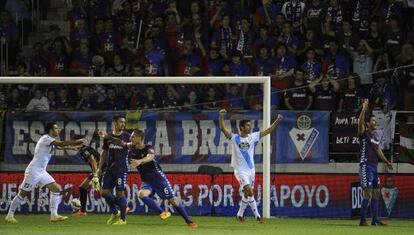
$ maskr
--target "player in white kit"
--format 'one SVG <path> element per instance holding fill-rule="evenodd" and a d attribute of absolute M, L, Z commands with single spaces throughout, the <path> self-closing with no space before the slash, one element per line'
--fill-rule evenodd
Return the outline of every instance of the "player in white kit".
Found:
<path fill-rule="evenodd" d="M 86 139 L 63 141 L 56 140 L 55 138 L 59 136 L 60 129 L 55 122 L 47 124 L 45 128 L 45 134 L 41 136 L 36 145 L 33 159 L 29 164 L 25 171 L 25 177 L 19 188 L 19 193 L 13 198 L 7 215 L 4 220 L 9 223 L 17 223 L 18 221 L 14 218 L 14 214 L 18 206 L 25 203 L 25 198 L 38 184 L 47 187 L 51 191 L 50 202 L 50 207 L 51 215 L 50 222 L 58 222 L 66 220 L 69 217 L 57 215 L 57 210 L 61 200 L 61 187 L 57 184 L 53 178 L 46 170 L 52 152 L 56 147 L 61 149 L 66 148 L 71 149 L 86 144 Z"/>
<path fill-rule="evenodd" d="M 230 133 L 232 132 L 225 128 L 224 117 L 226 110 L 223 108 L 220 112 L 219 124 L 221 130 L 228 139 L 230 139 L 233 144 L 232 151 L 231 165 L 234 169 L 235 176 L 243 190 L 244 194 L 241 201 L 239 210 L 237 214 L 237 218 L 242 224 L 244 221 L 244 212 L 248 204 L 255 215 L 257 223 L 261 224 L 263 221 L 258 211 L 256 201 L 255 201 L 253 192 L 255 176 L 254 153 L 255 144 L 260 140 L 260 138 L 272 132 L 283 118 L 280 114 L 270 127 L 261 132 L 255 132 L 251 133 L 252 128 L 250 120 L 240 120 L 239 126 L 240 134 Z"/>

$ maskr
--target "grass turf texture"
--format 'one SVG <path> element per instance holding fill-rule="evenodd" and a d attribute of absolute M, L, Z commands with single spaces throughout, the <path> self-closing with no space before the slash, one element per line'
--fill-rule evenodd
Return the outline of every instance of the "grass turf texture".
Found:
<path fill-rule="evenodd" d="M 254 235 L 258 234 L 309 235 L 317 234 L 338 235 L 342 234 L 347 235 L 353 234 L 376 235 L 414 234 L 414 221 L 410 220 L 390 220 L 388 227 L 380 227 L 376 226 L 362 227 L 358 226 L 359 220 L 312 219 L 280 218 L 266 219 L 264 224 L 256 224 L 254 217 L 247 217 L 245 223 L 241 224 L 232 217 L 203 217 L 193 216 L 194 221 L 198 223 L 199 228 L 191 228 L 187 227 L 182 218 L 178 216 L 174 215 L 165 221 L 156 216 L 138 215 L 128 215 L 127 220 L 128 224 L 124 226 L 115 226 L 105 224 L 110 215 L 94 214 L 90 214 L 84 217 L 76 217 L 72 216 L 66 221 L 58 223 L 49 223 L 49 215 L 17 214 L 16 219 L 20 222 L 17 224 L 7 224 L 4 220 L 5 214 L 2 214 L 0 224 L 0 235 L 11 234 L 15 235 L 28 234 L 69 234 L 73 235 L 84 234 L 90 235 L 97 234 L 143 234 L 147 235 L 152 234 L 162 235 L 179 234 L 197 234 L 220 235 L 235 234 L 240 235 L 245 234 Z"/>

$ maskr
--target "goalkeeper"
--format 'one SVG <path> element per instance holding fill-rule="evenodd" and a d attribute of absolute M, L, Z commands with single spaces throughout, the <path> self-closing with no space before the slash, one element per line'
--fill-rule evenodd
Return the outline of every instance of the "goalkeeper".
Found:
<path fill-rule="evenodd" d="M 91 167 L 92 173 L 83 180 L 79 187 L 80 197 L 80 202 L 81 206 L 79 210 L 73 214 L 76 216 L 86 216 L 87 214 L 86 210 L 87 196 L 87 190 L 92 186 L 96 190 L 100 191 L 100 181 L 97 175 L 98 164 L 100 157 L 100 153 L 90 146 L 82 145 L 78 150 L 78 152 L 89 165 Z M 73 139 L 82 139 L 83 137 L 79 135 L 74 135 Z"/>

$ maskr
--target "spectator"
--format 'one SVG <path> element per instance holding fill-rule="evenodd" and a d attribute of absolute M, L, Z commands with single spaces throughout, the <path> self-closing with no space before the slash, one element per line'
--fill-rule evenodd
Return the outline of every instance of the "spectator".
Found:
<path fill-rule="evenodd" d="M 52 49 L 49 53 L 48 58 L 48 67 L 49 71 L 48 72 L 49 76 L 63 76 L 67 74 L 67 72 L 69 64 L 69 57 L 68 52 L 70 52 L 70 50 L 68 50 L 69 44 L 68 46 L 67 41 L 60 38 L 57 38 L 52 45 Z"/>
<path fill-rule="evenodd" d="M 201 106 L 199 103 L 198 95 L 197 95 L 196 91 L 192 90 L 190 90 L 190 91 L 187 96 L 187 97 L 184 102 L 183 110 L 185 111 L 192 112 L 200 112 L 201 110 Z"/>
<path fill-rule="evenodd" d="M 113 88 L 108 88 L 107 91 L 107 97 L 104 103 L 106 104 L 105 107 L 102 107 L 102 110 L 125 110 L 125 101 L 124 97 L 121 96 L 123 95 L 117 95 L 115 89 Z"/>
<path fill-rule="evenodd" d="M 2 110 L 2 111 L 7 109 L 7 92 L 6 85 L 4 84 L 0 84 L 0 110 Z"/>
<path fill-rule="evenodd" d="M 209 86 L 206 93 L 208 95 L 204 97 L 203 104 L 203 109 L 206 110 L 218 110 L 221 106 L 221 99 L 218 94 L 216 90 L 213 86 Z"/>
<path fill-rule="evenodd" d="M 358 74 L 354 73 L 348 76 L 346 80 L 346 84 L 345 88 L 341 91 L 340 95 L 340 99 L 339 103 L 338 112 L 349 113 L 357 113 L 361 105 L 361 100 L 364 98 L 359 88 L 359 78 Z"/>
<path fill-rule="evenodd" d="M 253 60 L 254 70 L 254 74 L 257 76 L 269 76 L 272 72 L 274 65 L 275 67 L 275 62 L 269 55 L 269 49 L 265 46 L 263 46 L 259 48 L 259 52 L 258 57 Z"/>
<path fill-rule="evenodd" d="M 191 39 L 188 39 L 184 40 L 184 41 L 182 53 L 178 54 L 177 76 L 194 76 L 201 75 L 202 65 L 202 63 L 200 55 L 194 51 L 193 43 Z"/>
<path fill-rule="evenodd" d="M 278 44 L 276 48 L 276 51 L 275 64 L 273 72 L 271 76 L 272 80 L 272 87 L 273 87 L 278 90 L 283 90 L 289 87 L 289 78 L 293 75 L 294 71 L 294 67 L 295 68 L 297 64 L 295 58 L 287 55 L 286 50 L 287 52 L 286 46 L 283 44 Z"/>
<path fill-rule="evenodd" d="M 256 39 L 253 45 L 253 51 L 256 56 L 259 54 L 259 49 L 263 47 L 272 48 L 276 43 L 276 38 L 268 33 L 268 29 L 265 27 L 261 27 L 259 30 L 259 38 Z"/>
<path fill-rule="evenodd" d="M 337 108 L 338 95 L 339 87 L 339 83 L 335 80 L 329 79 L 329 77 L 325 75 L 321 75 L 318 79 L 314 80 L 309 86 L 310 91 L 313 93 L 314 100 L 313 103 L 313 110 L 323 110 L 336 112 Z"/>
<path fill-rule="evenodd" d="M 314 31 L 310 29 L 307 29 L 305 33 L 305 37 L 301 42 L 299 45 L 299 49 L 296 54 L 300 57 L 303 57 L 303 55 L 307 50 L 312 49 L 313 49 L 316 54 L 320 56 L 321 56 L 324 54 L 323 47 L 323 40 L 321 40 L 321 37 L 317 38 L 318 37 L 315 37 Z"/>
<path fill-rule="evenodd" d="M 326 56 L 324 61 L 325 65 L 328 69 L 328 74 L 329 72 L 330 79 L 340 79 L 346 77 L 346 76 L 349 72 L 349 65 L 347 57 L 339 50 L 337 41 L 333 39 L 329 41 L 329 50 Z"/>
<path fill-rule="evenodd" d="M 251 57 L 253 54 L 252 47 L 254 40 L 254 36 L 253 32 L 250 28 L 250 23 L 248 18 L 242 18 L 241 21 L 240 25 L 240 29 L 237 36 L 236 43 L 236 50 L 242 53 L 243 56 L 247 58 L 247 57 Z"/>
<path fill-rule="evenodd" d="M 379 28 L 379 24 L 377 20 L 373 20 L 370 24 L 369 33 L 366 40 L 372 49 L 375 57 L 383 53 L 384 52 L 384 48 L 385 42 L 384 35 L 380 33 Z"/>
<path fill-rule="evenodd" d="M 296 33 L 299 33 L 302 29 L 303 18 L 305 14 L 305 3 L 301 1 L 297 0 L 290 0 L 288 1 L 287 1 L 283 4 L 281 12 L 285 17 L 286 21 L 290 23 L 292 26 L 292 31 Z"/>
<path fill-rule="evenodd" d="M 24 109 L 26 105 L 26 103 L 21 98 L 21 94 L 17 88 L 12 88 L 9 94 L 9 96 L 7 100 L 7 107 L 9 111 L 19 111 Z"/>
<path fill-rule="evenodd" d="M 342 48 L 347 49 L 345 48 L 350 47 L 351 49 L 355 49 L 357 46 L 360 40 L 361 40 L 359 34 L 352 30 L 352 26 L 350 22 L 346 20 L 344 20 L 343 23 L 343 29 L 341 35 L 340 33 L 340 37 Z"/>
<path fill-rule="evenodd" d="M 373 8 L 373 2 L 369 0 L 358 0 L 356 1 L 351 3 L 349 7 L 351 10 L 352 25 L 355 30 L 355 32 L 357 32 L 363 37 L 366 35 L 369 29 L 369 23 L 371 16 L 371 11 Z"/>
<path fill-rule="evenodd" d="M 220 27 L 214 31 L 211 41 L 211 48 L 218 48 L 221 55 L 225 60 L 229 59 L 231 54 L 232 54 L 234 48 L 233 43 L 234 45 L 233 38 L 234 36 L 233 31 L 230 24 L 230 16 L 226 15 L 222 17 L 222 23 Z"/>
<path fill-rule="evenodd" d="M 285 91 L 284 98 L 285 105 L 287 109 L 292 110 L 309 110 L 313 102 L 313 96 L 310 91 L 308 87 L 307 88 L 306 83 L 304 75 L 304 71 L 300 69 L 296 69 L 294 73 L 294 80 L 292 85 L 291 86 L 291 90 L 287 91 Z"/>
<path fill-rule="evenodd" d="M 86 13 L 85 5 L 83 5 L 87 3 L 81 0 L 72 0 L 72 9 L 68 12 L 67 17 L 68 21 L 69 19 L 70 27 L 70 32 L 72 32 L 76 31 L 75 21 L 82 19 L 86 20 L 88 15 L 87 11 Z"/>
<path fill-rule="evenodd" d="M 277 43 L 283 43 L 287 48 L 287 50 L 290 54 L 295 55 L 299 46 L 299 41 L 298 37 L 293 34 L 290 22 L 285 22 L 283 26 L 283 28 L 282 32 L 277 39 Z"/>
<path fill-rule="evenodd" d="M 305 11 L 304 24 L 306 28 L 306 29 L 311 30 L 315 33 L 316 38 L 320 38 L 322 35 L 322 29 L 324 20 L 326 16 L 327 7 L 324 2 L 325 1 L 319 0 L 311 0 L 311 4 L 306 4 Z"/>
<path fill-rule="evenodd" d="M 118 32 L 115 31 L 114 23 L 113 19 L 107 19 L 105 22 L 105 30 L 104 32 L 100 34 L 99 39 L 99 54 L 101 54 L 104 58 L 106 64 L 112 67 L 115 54 L 118 53 L 121 43 L 121 38 Z"/>
<path fill-rule="evenodd" d="M 33 49 L 33 53 L 34 53 L 30 60 L 29 70 L 29 74 L 33 76 L 41 76 L 39 77 L 47 76 L 48 66 L 48 59 L 46 54 L 44 50 L 43 49 L 43 43 L 39 42 L 38 42 L 34 44 Z"/>
<path fill-rule="evenodd" d="M 80 41 L 79 49 L 75 51 L 74 57 L 70 65 L 69 69 L 69 73 L 74 76 L 93 76 L 94 74 L 92 60 L 93 57 L 89 51 L 89 43 L 84 38 L 81 43 Z"/>
<path fill-rule="evenodd" d="M 57 110 L 57 106 L 56 93 L 55 89 L 48 89 L 47 92 L 47 97 L 46 97 L 49 103 L 49 109 L 52 110 Z"/>
<path fill-rule="evenodd" d="M 70 46 L 73 48 L 78 48 L 80 44 L 81 41 L 85 41 L 88 43 L 90 43 L 91 37 L 91 35 L 87 27 L 86 23 L 84 19 L 80 19 L 75 22 L 75 31 L 71 32 L 70 37 Z"/>
<path fill-rule="evenodd" d="M 8 55 L 9 61 L 9 66 L 15 66 L 17 53 L 18 53 L 19 41 L 19 33 L 18 29 L 16 25 L 11 19 L 10 13 L 8 11 L 4 10 L 0 12 L 0 36 L 4 37 L 6 43 L 7 42 L 8 43 L 9 51 Z"/>
<path fill-rule="evenodd" d="M 162 100 L 162 105 L 164 108 L 168 108 L 168 110 L 174 110 L 176 109 L 181 105 L 180 96 L 177 92 L 172 85 L 167 85 L 166 90 L 166 94 Z"/>
<path fill-rule="evenodd" d="M 213 48 L 211 48 L 208 55 L 209 55 L 208 58 L 205 58 L 205 72 L 207 75 L 208 76 L 222 76 L 223 74 L 223 69 L 224 63 L 217 49 Z"/>
<path fill-rule="evenodd" d="M 342 29 L 342 23 L 344 19 L 344 12 L 341 7 L 339 3 L 339 0 L 329 0 L 329 6 L 328 6 L 323 29 L 325 34 L 333 37 L 334 36 L 338 34 Z"/>
<path fill-rule="evenodd" d="M 348 51 L 351 56 L 353 60 L 353 69 L 355 73 L 357 73 L 360 78 L 360 84 L 363 92 L 366 96 L 368 94 L 373 82 L 372 78 L 373 60 L 372 56 L 374 51 L 372 49 L 365 40 L 360 40 L 358 47 L 355 51 L 348 47 Z"/>
<path fill-rule="evenodd" d="M 386 35 L 386 43 L 385 45 L 386 51 L 390 57 L 390 62 L 393 63 L 396 61 L 397 56 L 400 54 L 402 46 L 405 40 L 404 32 L 402 30 L 401 31 L 399 18 L 396 16 L 391 16 L 390 19 L 389 23 L 390 29 L 388 33 Z"/>
<path fill-rule="evenodd" d="M 397 98 L 397 94 L 395 88 L 387 78 L 383 76 L 378 76 L 370 91 L 370 100 L 372 100 L 373 109 L 382 110 L 387 111 L 395 109 L 396 105 Z"/>
<path fill-rule="evenodd" d="M 255 28 L 264 27 L 268 28 L 269 30 L 273 29 L 276 20 L 277 14 L 278 16 L 281 12 L 280 6 L 274 3 L 270 0 L 262 0 L 262 6 L 257 9 L 255 13 L 254 22 L 254 24 Z"/>
<path fill-rule="evenodd" d="M 63 40 L 67 41 L 67 39 L 63 36 L 61 35 L 61 31 L 60 27 L 56 24 L 53 24 L 49 26 L 49 33 L 47 36 L 46 40 L 43 42 L 44 46 L 43 46 L 45 50 L 49 51 L 53 50 L 53 45 L 56 40 Z"/>
<path fill-rule="evenodd" d="M 27 105 L 25 110 L 28 111 L 48 111 L 49 109 L 49 102 L 47 98 L 46 96 L 45 98 L 43 91 L 39 89 L 36 89 L 32 98 Z"/>
<path fill-rule="evenodd" d="M 89 86 L 84 86 L 81 91 L 79 97 L 80 95 L 80 98 L 77 103 L 76 106 L 76 110 L 85 111 L 89 111 L 93 109 L 94 107 L 94 102 L 93 98 L 90 93 L 90 89 Z"/>
<path fill-rule="evenodd" d="M 95 53 L 99 53 L 101 52 L 100 47 L 100 38 L 101 34 L 103 34 L 105 30 L 105 21 L 102 19 L 96 19 L 93 25 L 92 26 L 91 33 L 92 31 L 90 42 L 91 40 L 90 46 L 91 44 L 91 48 L 90 49 Z"/>
<path fill-rule="evenodd" d="M 126 63 L 124 61 L 120 54 L 115 54 L 114 57 L 114 61 L 113 66 L 108 68 L 106 72 L 107 77 L 108 76 L 117 77 L 123 77 L 128 76 L 129 72 L 129 65 Z"/>
<path fill-rule="evenodd" d="M 154 43 L 152 38 L 146 38 L 144 41 L 144 53 L 139 54 L 138 57 L 138 62 L 143 65 L 144 65 L 145 69 L 145 75 L 148 76 L 168 76 L 168 67 L 165 56 L 162 52 L 159 51 L 154 48 Z"/>
<path fill-rule="evenodd" d="M 138 107 L 145 109 L 151 109 L 149 110 L 161 108 L 161 102 L 159 99 L 158 95 L 154 94 L 156 93 L 155 89 L 151 86 L 150 86 L 146 88 L 143 96 L 141 102 L 139 102 Z"/>
<path fill-rule="evenodd" d="M 226 109 L 231 111 L 238 110 L 243 110 L 246 106 L 245 100 L 244 99 L 246 90 L 244 88 L 242 91 L 242 87 L 237 84 L 227 84 L 226 87 L 227 94 L 224 100 L 224 104 L 223 105 Z"/>
<path fill-rule="evenodd" d="M 316 53 L 314 49 L 312 48 L 311 48 L 307 50 L 306 56 L 306 60 L 304 64 L 302 64 L 301 68 L 303 69 L 307 76 L 307 78 L 306 82 L 309 83 L 310 83 L 317 79 L 320 75 L 322 71 L 322 67 L 321 63 L 317 60 L 316 59 Z"/>

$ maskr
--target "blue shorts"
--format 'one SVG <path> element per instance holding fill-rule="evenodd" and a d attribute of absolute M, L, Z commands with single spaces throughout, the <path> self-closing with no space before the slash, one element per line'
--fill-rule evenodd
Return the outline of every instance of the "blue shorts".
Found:
<path fill-rule="evenodd" d="M 164 200 L 168 200 L 174 197 L 173 192 L 173 191 L 169 182 L 166 178 L 163 178 L 156 181 L 143 181 L 140 187 L 140 189 L 145 189 L 151 191 L 151 195 L 152 194 L 156 193 L 160 198 Z"/>
<path fill-rule="evenodd" d="M 102 189 L 107 189 L 111 190 L 115 187 L 117 191 L 120 191 L 125 190 L 126 183 L 127 177 L 127 172 L 122 173 L 122 172 L 117 173 L 109 171 L 105 171 L 107 172 L 104 172 L 102 182 L 103 182 Z"/>
<path fill-rule="evenodd" d="M 371 188 L 378 189 L 380 184 L 380 180 L 378 175 L 377 168 L 378 167 L 366 164 L 361 164 L 359 170 L 360 184 L 363 189 L 367 188 Z"/>

